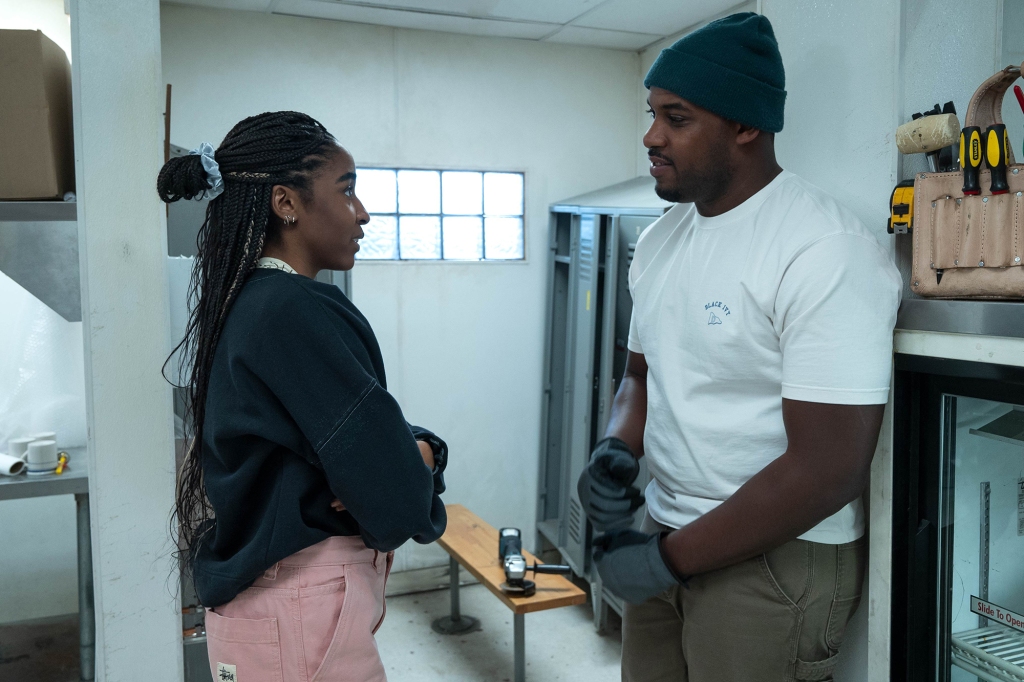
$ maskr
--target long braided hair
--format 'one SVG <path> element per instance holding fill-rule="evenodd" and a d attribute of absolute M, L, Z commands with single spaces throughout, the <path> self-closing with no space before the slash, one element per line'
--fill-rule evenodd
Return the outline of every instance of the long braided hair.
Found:
<path fill-rule="evenodd" d="M 176 537 L 185 572 L 191 572 L 196 549 L 203 536 L 212 529 L 213 511 L 205 492 L 201 459 L 206 400 L 215 351 L 227 315 L 243 284 L 256 267 L 266 242 L 272 242 L 280 232 L 282 221 L 270 210 L 273 185 L 293 187 L 308 201 L 311 176 L 339 149 L 336 139 L 317 121 L 305 114 L 285 111 L 260 114 L 245 119 L 233 127 L 214 154 L 224 180 L 224 192 L 210 201 L 197 240 L 198 249 L 188 291 L 189 316 L 184 339 L 176 346 L 168 362 L 178 353 L 179 375 L 187 377 L 185 388 L 185 457 L 178 476 L 172 534 Z M 199 154 L 171 158 L 158 174 L 157 191 L 164 202 L 201 197 L 210 185 Z"/>

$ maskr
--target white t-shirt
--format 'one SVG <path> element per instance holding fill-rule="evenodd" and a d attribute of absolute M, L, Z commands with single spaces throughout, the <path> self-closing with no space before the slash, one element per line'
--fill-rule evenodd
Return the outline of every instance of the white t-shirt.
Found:
<path fill-rule="evenodd" d="M 634 303 L 628 348 L 644 355 L 649 366 L 645 454 L 653 478 L 646 492 L 650 516 L 664 525 L 680 528 L 716 507 L 786 450 L 788 441 L 782 418 L 782 399 L 850 405 L 886 404 L 891 376 L 893 331 L 902 288 L 901 278 L 890 257 L 858 219 L 827 194 L 785 170 L 767 186 L 738 207 L 719 216 L 702 218 L 691 204 L 676 205 L 639 237 L 628 279 Z M 800 537 L 806 540 L 834 545 L 852 541 L 863 535 L 863 507 L 858 499 Z"/>

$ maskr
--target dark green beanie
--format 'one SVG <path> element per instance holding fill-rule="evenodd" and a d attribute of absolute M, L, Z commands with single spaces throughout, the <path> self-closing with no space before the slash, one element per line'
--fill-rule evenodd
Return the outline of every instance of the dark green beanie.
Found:
<path fill-rule="evenodd" d="M 657 87 L 673 92 L 688 101 L 727 119 L 774 133 L 782 130 L 784 121 L 785 85 L 784 67 L 771 24 L 766 17 L 745 11 L 714 21 L 685 36 L 661 53 L 650 69 L 644 81 L 645 88 Z"/>

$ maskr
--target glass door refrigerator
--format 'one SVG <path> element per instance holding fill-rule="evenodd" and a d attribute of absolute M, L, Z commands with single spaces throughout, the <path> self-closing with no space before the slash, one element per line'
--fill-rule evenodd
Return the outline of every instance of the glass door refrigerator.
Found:
<path fill-rule="evenodd" d="M 1024 367 L 897 354 L 894 401 L 893 536 L 891 679 L 946 682 L 987 681 L 1024 682 Z"/>

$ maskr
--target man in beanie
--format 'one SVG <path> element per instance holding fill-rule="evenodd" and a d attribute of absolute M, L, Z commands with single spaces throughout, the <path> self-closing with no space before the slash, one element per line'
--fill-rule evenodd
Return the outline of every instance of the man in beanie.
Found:
<path fill-rule="evenodd" d="M 626 372 L 616 397 L 610 424 L 579 481 L 580 499 L 597 531 L 594 559 L 604 587 L 627 601 L 623 621 L 623 681 L 739 682 L 830 679 L 847 624 L 858 604 L 865 573 L 864 515 L 861 501 L 889 392 L 893 333 L 902 280 L 887 254 L 855 215 L 817 188 L 777 165 L 773 137 L 783 129 L 785 89 L 783 64 L 770 22 L 763 16 L 742 12 L 708 24 L 662 52 L 645 79 L 653 123 L 644 138 L 658 195 L 677 204 L 640 236 L 628 278 L 634 302 Z M 633 485 L 643 455 L 653 479 L 646 491 L 647 510 L 640 532 L 629 528 L 644 499 Z"/>

